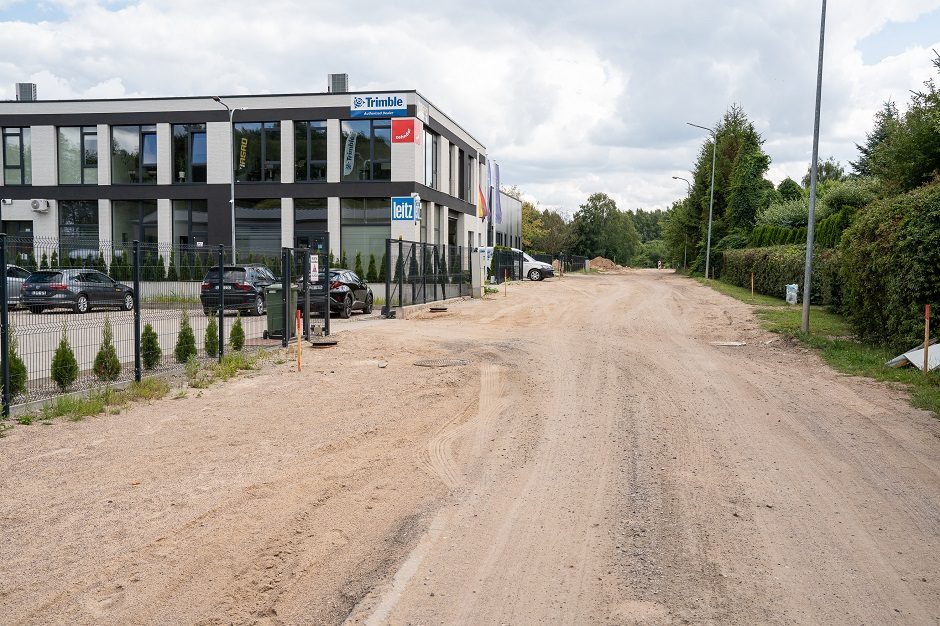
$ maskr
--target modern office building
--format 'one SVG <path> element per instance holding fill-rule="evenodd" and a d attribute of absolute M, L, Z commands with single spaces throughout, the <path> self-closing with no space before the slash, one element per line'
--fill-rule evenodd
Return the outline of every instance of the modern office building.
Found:
<path fill-rule="evenodd" d="M 478 188 L 486 185 L 486 150 L 480 142 L 416 91 L 335 93 L 308 94 L 51 101 L 0 101 L 0 126 L 3 148 L 0 158 L 0 220 L 6 234 L 56 238 L 84 251 L 137 241 L 167 245 L 229 245 L 232 241 L 231 183 L 234 177 L 234 237 L 237 250 L 276 251 L 282 246 L 309 246 L 315 233 L 329 230 L 331 252 L 382 256 L 386 238 L 465 246 L 485 244 L 487 226 L 477 215 Z M 390 197 L 420 196 L 420 210 L 409 220 L 391 220 Z M 234 110 L 232 124 L 226 106 Z"/>

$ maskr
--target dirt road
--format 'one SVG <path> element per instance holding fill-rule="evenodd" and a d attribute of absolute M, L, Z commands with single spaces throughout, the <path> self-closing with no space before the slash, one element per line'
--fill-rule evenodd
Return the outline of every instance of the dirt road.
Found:
<path fill-rule="evenodd" d="M 286 361 L 225 385 L 82 422 L 16 427 L 0 444 L 0 624 L 425 624 L 940 623 L 940 423 L 883 385 L 836 375 L 813 356 L 759 331 L 748 307 L 670 273 L 651 271 L 609 276 L 579 276 L 510 286 L 509 295 L 459 303 L 440 316 L 363 323 L 340 335 L 338 348 L 306 353 L 302 374 Z M 464 359 L 465 365 L 432 369 L 412 365 L 425 358 Z M 744 347 L 716 347 L 711 341 L 746 341 Z"/>

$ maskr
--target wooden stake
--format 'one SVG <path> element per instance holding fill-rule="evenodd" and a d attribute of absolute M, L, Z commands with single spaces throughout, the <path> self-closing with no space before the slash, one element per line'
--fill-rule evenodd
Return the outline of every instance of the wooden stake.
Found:
<path fill-rule="evenodd" d="M 930 305 L 929 303 L 925 305 L 925 323 L 924 346 L 924 374 L 927 375 L 929 362 L 928 356 L 929 352 L 930 326 Z"/>
<path fill-rule="evenodd" d="M 754 273 L 755 272 L 751 272 L 751 293 L 752 299 L 754 296 L 755 278 Z"/>
<path fill-rule="evenodd" d="M 505 298 L 508 294 L 508 270 L 504 270 L 504 296 Z"/>
<path fill-rule="evenodd" d="M 302 367 L 302 362 L 301 358 L 302 354 L 302 328 L 301 313 L 299 309 L 296 312 L 297 346 L 297 364 L 298 372 L 300 372 Z"/>

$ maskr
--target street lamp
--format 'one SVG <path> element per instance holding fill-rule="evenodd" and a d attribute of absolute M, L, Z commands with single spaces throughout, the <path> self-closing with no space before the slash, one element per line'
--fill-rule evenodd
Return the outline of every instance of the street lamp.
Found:
<path fill-rule="evenodd" d="M 687 251 L 688 235 L 686 232 L 684 235 L 685 242 L 684 249 L 684 258 L 683 269 L 687 269 Z M 691 196 L 691 184 L 689 180 L 683 177 L 673 176 L 671 177 L 676 180 L 681 180 L 687 183 L 688 189 L 688 195 Z"/>
<path fill-rule="evenodd" d="M 709 210 L 707 237 L 706 262 L 706 279 L 710 278 L 709 272 L 710 268 L 710 251 L 712 224 L 714 193 L 714 184 L 717 141 L 717 134 L 715 130 L 711 128 L 686 122 L 688 125 L 708 131 L 712 135 L 713 141 L 713 153 L 711 173 L 711 186 Z"/>
<path fill-rule="evenodd" d="M 234 129 L 233 120 L 235 111 L 238 110 L 244 111 L 244 108 L 233 108 L 228 105 L 218 96 L 212 96 L 212 99 L 226 108 L 229 114 L 230 131 L 232 150 L 232 161 L 230 165 L 230 172 L 231 176 L 230 183 L 231 232 L 232 258 L 232 264 L 236 263 L 235 228 L 235 191 L 234 156 L 235 145 L 234 142 Z"/>

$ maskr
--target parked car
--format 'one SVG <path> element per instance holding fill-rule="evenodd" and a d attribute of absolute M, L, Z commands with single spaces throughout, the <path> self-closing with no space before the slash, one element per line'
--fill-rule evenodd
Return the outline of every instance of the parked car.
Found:
<path fill-rule="evenodd" d="M 268 268 L 260 264 L 235 264 L 224 266 L 223 280 L 224 304 L 225 310 L 243 311 L 248 315 L 262 315 L 266 312 L 265 288 L 278 281 Z M 200 298 L 204 311 L 207 315 L 218 310 L 219 300 L 218 292 L 219 266 L 213 266 L 208 271 L 202 282 Z"/>
<path fill-rule="evenodd" d="M 45 309 L 62 308 L 69 308 L 78 313 L 86 313 L 94 308 L 113 307 L 129 311 L 133 309 L 134 295 L 131 288 L 114 280 L 100 271 L 76 268 L 43 270 L 32 273 L 23 284 L 21 295 L 21 303 L 33 313 L 42 313 Z"/>
<path fill-rule="evenodd" d="M 530 280 L 535 281 L 540 281 L 546 278 L 554 276 L 554 269 L 552 265 L 547 263 L 535 260 L 525 252 L 511 247 L 512 252 L 522 254 L 523 260 L 523 275 Z M 493 253 L 493 247 L 481 247 L 477 249 L 481 252 L 486 269 L 488 273 Z"/>
<path fill-rule="evenodd" d="M 338 313 L 341 318 L 348 319 L 354 310 L 360 310 L 369 315 L 373 311 L 374 296 L 372 291 L 365 280 L 359 277 L 354 271 L 342 269 L 330 268 L 329 273 L 329 279 L 330 311 Z M 310 285 L 311 295 L 311 315 L 323 316 L 322 298 L 316 298 L 322 294 L 323 286 L 323 273 L 321 269 L 319 282 Z M 303 308 L 303 292 L 298 299 L 298 308 Z"/>
<path fill-rule="evenodd" d="M 20 302 L 20 298 L 23 284 L 30 275 L 29 271 L 19 266 L 8 264 L 6 268 L 7 301 L 9 307 L 16 307 Z"/>

